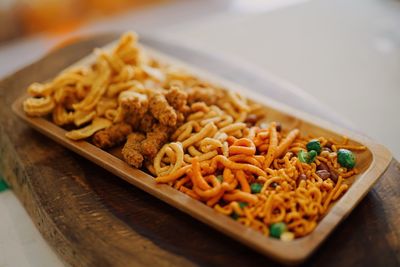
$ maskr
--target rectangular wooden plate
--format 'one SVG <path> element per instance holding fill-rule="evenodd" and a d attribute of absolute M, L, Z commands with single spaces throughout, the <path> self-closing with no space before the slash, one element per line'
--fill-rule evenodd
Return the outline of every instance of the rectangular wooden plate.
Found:
<path fill-rule="evenodd" d="M 26 116 L 22 108 L 22 103 L 28 95 L 23 95 L 13 103 L 13 110 L 21 118 L 37 130 L 57 142 L 88 159 L 132 184 L 201 221 L 250 247 L 283 263 L 292 264 L 304 261 L 328 236 L 333 230 L 354 208 L 368 192 L 388 166 L 392 157 L 389 151 L 383 146 L 363 136 L 348 130 L 340 128 L 327 122 L 277 102 L 265 96 L 257 94 L 249 89 L 247 89 L 163 54 L 148 47 L 142 46 L 151 56 L 163 62 L 182 67 L 202 79 L 222 86 L 230 90 L 236 91 L 265 106 L 268 119 L 282 122 L 286 130 L 295 126 L 306 133 L 339 139 L 343 136 L 349 137 L 350 144 L 367 146 L 367 151 L 357 154 L 357 168 L 361 171 L 358 175 L 352 178 L 352 184 L 348 191 L 337 201 L 311 234 L 301 238 L 286 242 L 264 236 L 260 233 L 235 221 L 230 218 L 215 211 L 211 208 L 167 185 L 157 184 L 152 176 L 140 170 L 131 167 L 118 157 L 99 148 L 86 141 L 72 141 L 65 137 L 66 131 L 45 118 L 33 118 Z M 94 56 L 92 54 L 71 66 L 87 64 L 93 62 Z M 109 49 L 114 43 L 104 48 Z"/>

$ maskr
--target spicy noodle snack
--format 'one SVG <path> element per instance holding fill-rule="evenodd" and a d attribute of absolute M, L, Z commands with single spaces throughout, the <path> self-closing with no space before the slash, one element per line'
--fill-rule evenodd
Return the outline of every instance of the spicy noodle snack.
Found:
<path fill-rule="evenodd" d="M 112 51 L 95 50 L 97 57 L 92 65 L 67 69 L 50 82 L 29 85 L 28 92 L 31 96 L 22 105 L 28 116 L 47 116 L 56 124 L 68 130 L 66 137 L 73 140 L 87 140 L 104 150 L 121 146 L 121 154 L 126 162 L 136 168 L 142 168 L 154 175 L 157 183 L 167 184 L 223 214 L 268 236 L 285 240 L 302 237 L 313 231 L 319 222 L 327 213 L 332 204 L 346 192 L 351 184 L 348 179 L 358 173 L 355 154 L 364 151 L 366 147 L 350 145 L 347 137 L 337 141 L 327 137 L 310 135 L 293 126 L 288 127 L 270 119 L 262 106 L 237 93 L 202 80 L 193 75 L 152 58 L 137 43 L 137 36 L 131 32 L 123 35 Z"/>

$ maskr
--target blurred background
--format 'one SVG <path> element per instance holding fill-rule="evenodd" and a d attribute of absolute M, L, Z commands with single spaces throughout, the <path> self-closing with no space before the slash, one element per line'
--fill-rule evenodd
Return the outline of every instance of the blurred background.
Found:
<path fill-rule="evenodd" d="M 398 103 L 400 99 L 400 0 L 197 0 L 8 0 L 0 0 L 0 78 L 39 58 L 52 49 L 65 45 L 85 35 L 114 31 L 134 30 L 184 46 L 198 49 L 242 62 L 279 77 L 301 88 L 301 93 L 317 100 L 333 113 L 337 114 L 352 127 L 386 145 L 400 159 L 400 124 Z"/>
<path fill-rule="evenodd" d="M 84 24 L 108 16 L 115 16 L 127 10 L 137 10 L 147 6 L 160 4 L 163 2 L 168 2 L 168 0 L 152 0 L 148 1 L 132 0 L 115 0 L 111 1 L 105 0 L 2 0 L 0 8 L 1 25 L 9 25 L 9 27 L 3 27 L 0 33 L 0 41 L 5 42 L 17 38 L 43 32 L 54 34 L 61 34 L 70 32 L 78 28 Z"/>

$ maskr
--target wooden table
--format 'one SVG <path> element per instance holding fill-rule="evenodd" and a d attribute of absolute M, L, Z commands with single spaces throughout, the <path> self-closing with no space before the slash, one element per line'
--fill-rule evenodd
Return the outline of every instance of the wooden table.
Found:
<path fill-rule="evenodd" d="M 82 41 L 51 53 L 41 60 L 10 76 L 0 82 L 0 171 L 3 175 L 25 207 L 36 225 L 45 238 L 66 263 L 75 266 L 248 266 L 274 266 L 279 265 L 208 227 L 116 177 L 39 134 L 20 121 L 11 111 L 11 104 L 25 89 L 32 81 L 45 80 L 52 77 L 65 67 L 87 54 L 95 47 L 100 46 L 115 38 L 115 35 L 104 35 Z M 336 229 L 332 235 L 304 265 L 310 266 L 400 266 L 400 258 L 400 164 L 393 159 L 390 166 L 374 188 L 346 220 Z M 209 70 L 223 75 L 234 68 L 217 59 L 204 59 L 209 61 Z M 245 71 L 239 71 L 229 72 L 230 78 L 239 82 L 250 80 Z M 185 59 L 184 51 L 173 50 Z"/>

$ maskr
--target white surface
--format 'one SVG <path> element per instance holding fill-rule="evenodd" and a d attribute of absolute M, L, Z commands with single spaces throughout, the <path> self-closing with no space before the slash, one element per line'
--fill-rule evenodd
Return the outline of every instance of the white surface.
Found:
<path fill-rule="evenodd" d="M 400 153 L 400 143 L 396 140 L 400 133 L 400 125 L 397 118 L 397 102 L 400 98 L 400 5 L 398 0 L 326 0 L 314 1 L 271 12 L 271 8 L 305 1 L 299 0 L 251 0 L 235 0 L 233 5 L 221 0 L 217 2 L 205 1 L 190 1 L 144 11 L 140 13 L 129 13 L 116 19 L 111 19 L 89 25 L 79 31 L 83 33 L 116 30 L 137 29 L 144 32 L 157 33 L 179 42 L 244 59 L 296 84 L 342 114 L 344 118 L 353 121 L 356 127 L 388 146 L 399 159 Z M 0 267 L 49 266 L 61 266 L 62 264 L 37 231 L 30 219 L 11 191 L 0 193 Z M 42 56 L 45 52 L 61 39 L 42 35 L 0 47 L 0 76 L 10 73 Z M 238 10 L 238 6 L 246 6 L 242 11 Z"/>
<path fill-rule="evenodd" d="M 56 255 L 49 246 L 43 239 L 38 231 L 35 227 L 25 210 L 11 190 L 0 193 L 0 212 L 1 216 L 0 223 L 0 267 L 22 267 L 26 266 L 47 267 L 53 267 L 64 266 Z"/>

